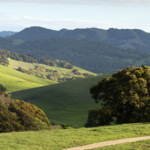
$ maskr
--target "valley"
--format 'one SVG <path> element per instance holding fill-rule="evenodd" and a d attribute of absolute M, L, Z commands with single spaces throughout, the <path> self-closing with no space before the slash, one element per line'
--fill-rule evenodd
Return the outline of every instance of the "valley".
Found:
<path fill-rule="evenodd" d="M 23 100 L 28 103 L 32 104 L 43 111 L 52 125 L 47 130 L 35 131 L 29 130 L 25 132 L 19 132 L 1 133 L 2 141 L 5 145 L 0 144 L 0 149 L 4 150 L 9 149 L 47 149 L 58 150 L 104 141 L 134 137 L 149 136 L 149 123 L 130 123 L 114 124 L 114 122 L 109 123 L 112 125 L 103 124 L 97 127 L 87 125 L 88 113 L 91 110 L 100 110 L 103 106 L 101 100 L 98 104 L 94 102 L 94 96 L 90 94 L 90 87 L 97 84 L 104 79 L 109 79 L 117 72 L 129 66 L 133 66 L 145 69 L 150 70 L 144 66 L 150 66 L 149 39 L 149 34 L 139 30 L 124 30 L 110 29 L 106 31 L 98 29 L 83 29 L 85 30 L 76 29 L 71 31 L 69 30 L 52 31 L 38 27 L 32 27 L 26 29 L 7 38 L 0 38 L 0 82 L 6 89 L 6 93 L 10 93 L 11 98 L 18 103 L 18 100 Z M 113 79 L 111 83 L 117 86 L 122 86 L 115 84 Z M 144 77 L 148 78 L 145 71 Z M 0 123 L 0 129 L 4 128 Z M 128 71 L 125 75 L 131 74 Z M 33 32 L 37 34 L 29 35 Z M 137 73 L 137 77 L 142 74 Z M 142 82 L 137 80 L 133 82 Z M 111 86 L 106 85 L 108 89 Z M 141 45 L 136 46 L 137 43 Z M 116 80 L 117 83 L 121 82 Z M 5 94 L 7 98 L 9 96 Z"/>

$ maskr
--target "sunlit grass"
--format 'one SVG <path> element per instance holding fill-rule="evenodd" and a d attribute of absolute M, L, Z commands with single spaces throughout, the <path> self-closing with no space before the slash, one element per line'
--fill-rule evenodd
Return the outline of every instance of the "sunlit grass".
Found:
<path fill-rule="evenodd" d="M 48 80 L 40 79 L 42 78 L 36 78 L 38 77 L 28 75 L 24 73 L 22 73 L 9 67 L 4 66 L 0 65 L 0 84 L 4 85 L 7 89 L 7 93 L 21 90 L 33 88 L 43 86 L 49 85 L 57 83 L 57 82 L 52 81 Z"/>
<path fill-rule="evenodd" d="M 34 131 L 27 132 L 1 133 L 0 136 L 0 149 L 3 150 L 38 150 L 61 150 L 66 148 L 79 146 L 94 143 L 111 140 L 127 138 L 135 137 L 148 136 L 150 135 L 150 124 L 145 124 L 139 123 L 141 124 L 128 124 L 109 126 L 105 126 L 90 128 L 70 129 L 47 130 L 32 132 Z"/>

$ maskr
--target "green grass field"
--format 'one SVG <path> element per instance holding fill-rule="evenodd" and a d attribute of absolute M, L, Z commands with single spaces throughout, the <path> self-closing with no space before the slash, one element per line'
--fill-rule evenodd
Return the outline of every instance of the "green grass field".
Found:
<path fill-rule="evenodd" d="M 14 59 L 9 59 L 9 66 L 7 67 L 0 65 L 0 84 L 4 85 L 7 89 L 6 93 L 27 89 L 44 86 L 54 84 L 58 83 L 57 82 L 46 79 L 43 79 L 32 75 L 28 75 L 24 73 L 22 73 L 16 70 L 20 66 L 26 69 L 33 68 L 38 64 L 34 63 L 32 64 L 20 61 L 12 60 Z M 53 67 L 41 64 L 47 68 L 57 70 L 62 73 L 64 73 L 72 71 L 73 69 L 60 68 L 58 67 Z M 78 70 L 82 73 L 89 73 L 95 75 L 97 75 L 93 73 L 83 69 L 82 68 L 74 67 L 74 69 L 79 69 Z"/>
<path fill-rule="evenodd" d="M 7 89 L 6 93 L 22 90 L 32 88 L 44 86 L 54 84 L 58 83 L 53 81 L 48 80 L 44 80 L 44 79 L 22 73 L 18 71 L 13 69 L 10 67 L 8 67 L 0 65 L 0 84 L 4 85 Z"/>
<path fill-rule="evenodd" d="M 72 147 L 75 147 L 89 144 L 94 143 L 111 140 L 121 139 L 135 137 L 149 136 L 150 134 L 150 123 L 146 124 L 138 123 L 140 124 L 126 124 L 109 126 L 105 126 L 90 128 L 70 129 L 47 130 L 39 131 L 33 132 L 35 131 L 23 132 L 3 133 L 0 134 L 0 149 L 3 150 L 60 150 Z M 104 147 L 100 149 L 105 149 L 106 148 L 110 150 L 114 147 L 113 149 L 119 148 L 118 147 L 117 145 L 115 146 L 107 147 Z M 132 144 L 125 143 L 120 145 L 126 145 L 134 150 L 133 149 Z M 141 140 L 141 142 L 137 142 L 144 145 Z M 123 146 L 119 149 L 117 150 L 122 150 Z M 150 142 L 149 140 L 148 143 Z"/>
<path fill-rule="evenodd" d="M 68 124 L 73 126 L 77 125 L 77 127 L 83 127 L 86 122 L 88 114 L 88 109 L 99 108 L 101 104 L 96 104 L 93 99 L 92 99 L 90 94 L 89 89 L 92 85 L 99 83 L 97 82 L 99 81 L 105 77 L 107 77 L 111 76 L 111 74 L 107 74 L 107 75 L 92 77 L 81 79 L 74 80 L 48 86 L 31 89 L 15 92 L 12 95 L 13 98 L 26 100 L 31 99 L 29 100 L 34 100 L 38 99 L 37 101 L 31 102 L 40 108 L 44 111 L 51 122 L 55 124 L 62 124 L 66 125 Z"/>

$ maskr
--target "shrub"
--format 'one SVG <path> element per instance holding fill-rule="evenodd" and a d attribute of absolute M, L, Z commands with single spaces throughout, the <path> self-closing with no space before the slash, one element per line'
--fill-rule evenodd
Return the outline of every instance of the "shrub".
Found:
<path fill-rule="evenodd" d="M 34 105 L 29 103 L 27 103 L 24 101 L 14 100 L 7 96 L 7 94 L 3 92 L 1 92 L 0 95 L 0 132 L 4 132 L 19 131 L 37 130 L 48 129 L 51 125 L 51 124 L 43 111 Z M 4 99 L 5 96 L 5 100 L 1 100 Z"/>

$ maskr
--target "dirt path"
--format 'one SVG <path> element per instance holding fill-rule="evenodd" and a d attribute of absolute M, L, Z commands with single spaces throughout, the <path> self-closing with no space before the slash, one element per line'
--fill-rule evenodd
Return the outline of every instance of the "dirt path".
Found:
<path fill-rule="evenodd" d="M 146 140 L 150 139 L 150 136 L 145 136 L 147 137 L 140 137 L 132 138 L 122 139 L 116 140 L 108 141 L 97 143 L 87 145 L 78 147 L 70 148 L 64 150 L 85 150 L 101 147 L 113 145 L 120 144 L 128 142 L 134 142 L 142 140 Z"/>

